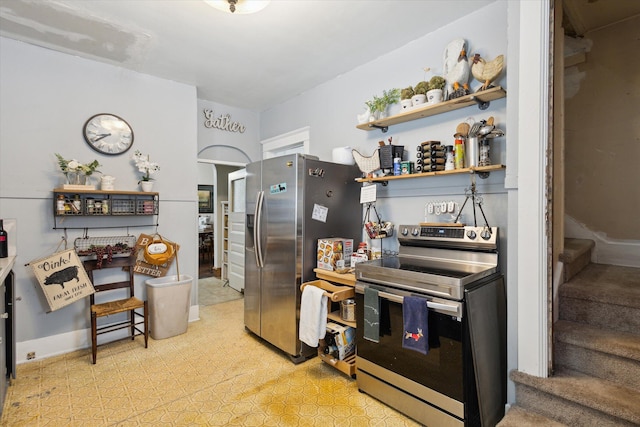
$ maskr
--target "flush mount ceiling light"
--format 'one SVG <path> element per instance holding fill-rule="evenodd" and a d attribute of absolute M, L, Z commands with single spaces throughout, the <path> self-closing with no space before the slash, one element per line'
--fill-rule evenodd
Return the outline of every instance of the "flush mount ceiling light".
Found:
<path fill-rule="evenodd" d="M 271 0 L 203 0 L 209 5 L 217 9 L 228 13 L 247 14 L 258 12 L 266 7 Z"/>

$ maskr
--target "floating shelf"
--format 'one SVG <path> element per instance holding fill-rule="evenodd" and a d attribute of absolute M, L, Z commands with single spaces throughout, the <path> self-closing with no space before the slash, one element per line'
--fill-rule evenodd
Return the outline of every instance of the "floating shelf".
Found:
<path fill-rule="evenodd" d="M 498 86 L 478 93 L 467 95 L 454 99 L 435 104 L 424 104 L 424 106 L 417 106 L 390 117 L 357 125 L 358 129 L 369 131 L 377 129 L 381 129 L 383 133 L 387 131 L 389 126 L 444 113 L 471 106 L 476 105 L 483 110 L 488 108 L 490 101 L 506 97 L 506 92 L 503 88 Z"/>
<path fill-rule="evenodd" d="M 394 176 L 394 175 L 371 178 L 359 178 L 355 180 L 358 182 L 381 182 L 385 183 L 389 181 L 396 180 L 410 179 L 427 177 L 448 175 L 463 174 L 486 173 L 505 169 L 505 165 L 492 165 L 488 166 L 480 166 L 469 168 L 441 171 L 427 172 Z"/>

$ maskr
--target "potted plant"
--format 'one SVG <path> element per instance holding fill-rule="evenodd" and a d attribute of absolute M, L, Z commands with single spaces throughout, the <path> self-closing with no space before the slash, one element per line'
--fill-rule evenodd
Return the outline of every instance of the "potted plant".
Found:
<path fill-rule="evenodd" d="M 445 86 L 446 82 L 444 78 L 440 76 L 433 76 L 429 82 L 429 89 L 427 92 L 427 99 L 429 104 L 433 104 L 437 103 L 442 102 L 443 98 L 443 90 Z"/>
<path fill-rule="evenodd" d="M 150 155 L 143 155 L 140 151 L 136 150 L 131 158 L 139 172 L 143 173 L 142 177 L 138 183 L 142 187 L 143 191 L 148 192 L 152 191 L 153 183 L 153 179 L 149 176 L 160 170 L 160 166 L 154 162 L 150 162 Z"/>
<path fill-rule="evenodd" d="M 67 160 L 63 158 L 60 154 L 56 153 L 55 154 L 58 160 L 59 167 L 66 177 L 66 184 L 77 185 L 90 185 L 90 176 L 95 172 L 102 173 L 96 169 L 100 166 L 98 160 L 93 160 L 91 163 L 83 164 L 75 159 Z"/>
<path fill-rule="evenodd" d="M 381 116 L 385 116 L 388 114 L 393 115 L 397 112 L 389 112 L 389 107 L 390 107 L 396 104 L 400 101 L 401 92 L 399 88 L 395 88 L 388 90 L 383 90 L 382 102 L 384 103 L 380 118 L 384 118 Z"/>
<path fill-rule="evenodd" d="M 415 94 L 412 86 L 407 87 L 401 90 L 400 99 L 400 103 L 403 109 L 407 109 L 411 107 L 413 105 L 412 102 L 412 98 Z"/>
<path fill-rule="evenodd" d="M 414 95 L 412 98 L 412 103 L 414 106 L 417 105 L 422 104 L 426 102 L 426 94 L 428 90 L 429 83 L 425 81 L 420 81 L 414 88 Z"/>
<path fill-rule="evenodd" d="M 400 98 L 400 90 L 396 88 L 388 90 L 384 90 L 381 97 L 374 95 L 373 99 L 366 101 L 365 104 L 368 108 L 370 113 L 369 121 L 385 118 L 388 106 L 394 104 L 398 102 Z"/>

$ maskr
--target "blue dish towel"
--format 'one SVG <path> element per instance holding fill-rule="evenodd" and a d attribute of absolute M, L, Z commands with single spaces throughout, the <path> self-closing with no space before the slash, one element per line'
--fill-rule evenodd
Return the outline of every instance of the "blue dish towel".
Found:
<path fill-rule="evenodd" d="M 378 290 L 367 286 L 364 290 L 364 321 L 363 338 L 376 343 L 379 343 L 380 331 L 380 303 L 378 294 Z"/>
<path fill-rule="evenodd" d="M 404 333 L 402 343 L 403 348 L 416 351 L 426 355 L 429 349 L 428 338 L 428 313 L 427 300 L 421 297 L 407 296 L 403 298 L 403 313 Z"/>

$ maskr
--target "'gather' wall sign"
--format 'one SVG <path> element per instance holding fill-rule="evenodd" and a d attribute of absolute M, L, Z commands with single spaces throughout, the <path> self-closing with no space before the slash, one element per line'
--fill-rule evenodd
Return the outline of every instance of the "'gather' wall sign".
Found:
<path fill-rule="evenodd" d="M 214 115 L 214 111 L 206 109 L 202 112 L 204 112 L 205 119 L 204 126 L 207 128 L 215 128 L 221 130 L 232 132 L 238 132 L 243 133 L 246 129 L 244 125 L 240 124 L 239 122 L 235 122 L 231 121 L 231 117 L 229 114 L 223 115 L 222 114 L 216 118 Z"/>

